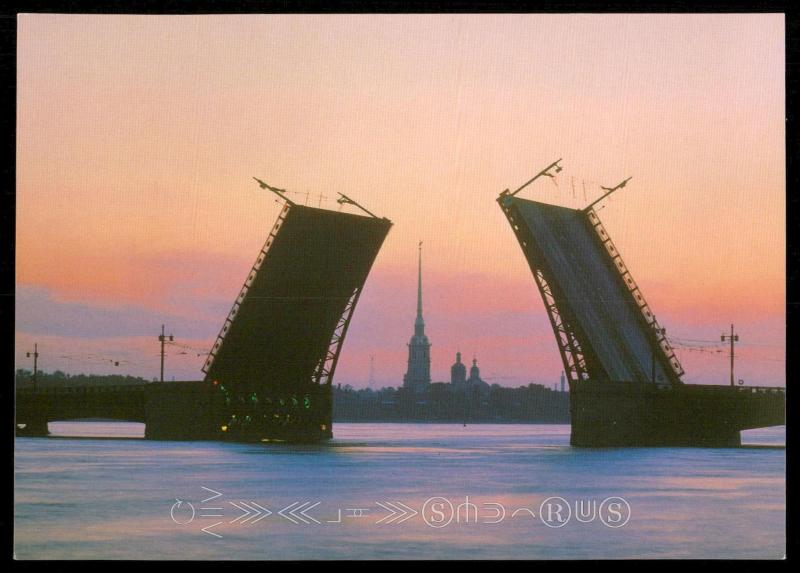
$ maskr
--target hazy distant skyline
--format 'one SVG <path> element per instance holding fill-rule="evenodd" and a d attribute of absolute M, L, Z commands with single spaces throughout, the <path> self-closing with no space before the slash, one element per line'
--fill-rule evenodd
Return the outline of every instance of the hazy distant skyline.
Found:
<path fill-rule="evenodd" d="M 424 315 L 431 348 L 433 381 L 447 381 L 456 351 L 477 357 L 484 379 L 506 385 L 557 382 L 562 368 L 544 308 L 522 254 L 495 200 L 500 190 L 517 187 L 554 159 L 563 158 L 559 179 L 534 183 L 521 196 L 578 208 L 600 195 L 599 184 L 612 185 L 632 175 L 629 185 L 606 202 L 599 215 L 669 336 L 714 341 L 733 321 L 741 338 L 735 375 L 750 384 L 785 385 L 785 76 L 783 15 L 589 15 L 330 15 L 128 16 L 20 15 L 18 28 L 16 366 L 32 367 L 25 355 L 38 340 L 42 369 L 157 376 L 160 324 L 191 348 L 209 348 L 279 210 L 272 196 L 257 188 L 253 175 L 293 192 L 294 201 L 335 208 L 339 190 L 395 223 L 372 270 L 352 322 L 336 374 L 336 382 L 366 387 L 373 353 L 377 385 L 401 386 L 415 313 L 417 241 L 423 240 Z M 727 383 L 727 354 L 678 350 L 688 382 Z M 166 378 L 200 379 L 203 358 L 174 349 L 167 360 Z"/>

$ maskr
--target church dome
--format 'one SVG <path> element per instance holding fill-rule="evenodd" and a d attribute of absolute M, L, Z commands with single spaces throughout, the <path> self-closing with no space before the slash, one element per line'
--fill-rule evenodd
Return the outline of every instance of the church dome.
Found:
<path fill-rule="evenodd" d="M 470 369 L 470 379 L 477 380 L 481 379 L 480 378 L 480 371 L 478 366 L 477 365 L 477 361 L 474 357 L 472 366 Z"/>
<path fill-rule="evenodd" d="M 461 361 L 461 353 L 457 351 L 456 357 L 456 361 L 451 367 L 451 384 L 457 384 L 465 382 L 466 378 L 466 369 L 465 365 Z"/>

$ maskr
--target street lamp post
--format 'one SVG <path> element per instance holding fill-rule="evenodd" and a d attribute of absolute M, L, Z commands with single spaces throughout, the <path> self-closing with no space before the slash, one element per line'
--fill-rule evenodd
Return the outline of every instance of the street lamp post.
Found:
<path fill-rule="evenodd" d="M 160 367 L 160 382 L 164 383 L 164 368 L 165 348 L 165 344 L 168 339 L 171 343 L 174 339 L 173 335 L 165 336 L 165 327 L 162 323 L 162 328 L 161 333 L 158 338 L 161 345 L 160 360 L 161 358 Z"/>
<path fill-rule="evenodd" d="M 735 386 L 734 379 L 734 343 L 739 341 L 739 335 L 734 333 L 734 326 L 735 325 L 731 324 L 731 331 L 730 335 L 722 334 L 721 337 L 721 341 L 724 342 L 727 340 L 730 341 L 730 384 L 732 387 Z"/>
<path fill-rule="evenodd" d="M 34 348 L 34 353 L 28 352 L 26 353 L 26 357 L 30 357 L 33 356 L 34 362 L 34 367 L 32 380 L 33 384 L 34 392 L 37 388 L 38 363 L 38 355 L 39 357 L 38 348 L 38 343 L 35 343 Z"/>

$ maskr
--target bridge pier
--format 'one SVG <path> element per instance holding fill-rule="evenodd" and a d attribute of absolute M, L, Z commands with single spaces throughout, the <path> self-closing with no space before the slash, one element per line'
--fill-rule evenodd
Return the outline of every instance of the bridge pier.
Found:
<path fill-rule="evenodd" d="M 273 411 L 267 406 L 270 397 L 260 394 L 264 402 L 245 400 L 243 396 L 233 396 L 233 402 L 227 402 L 224 392 L 211 382 L 187 381 L 106 387 L 76 387 L 18 390 L 16 398 L 16 436 L 49 436 L 48 422 L 96 418 L 144 423 L 146 440 L 204 440 L 317 442 L 331 437 L 331 390 L 329 385 L 310 385 L 297 392 L 271 396 L 277 404 L 279 399 L 282 405 Z"/>
<path fill-rule="evenodd" d="M 570 445 L 583 447 L 741 447 L 741 430 L 754 428 L 785 424 L 785 395 L 780 388 L 735 388 L 726 386 L 686 385 L 670 389 L 660 389 L 652 385 L 623 382 L 596 382 L 586 380 L 570 383 L 570 401 L 572 428 Z"/>
<path fill-rule="evenodd" d="M 149 385 L 144 408 L 145 438 L 155 440 L 211 440 L 220 438 L 219 412 L 221 397 L 209 384 L 200 382 L 153 383 Z"/>

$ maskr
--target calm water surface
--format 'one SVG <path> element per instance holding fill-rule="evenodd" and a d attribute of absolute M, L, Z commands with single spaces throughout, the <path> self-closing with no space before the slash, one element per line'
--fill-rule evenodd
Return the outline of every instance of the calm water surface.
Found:
<path fill-rule="evenodd" d="M 760 447 L 733 449 L 648 448 L 618 449 L 578 449 L 569 447 L 569 425 L 336 424 L 334 441 L 318 446 L 253 445 L 102 439 L 106 436 L 142 438 L 142 424 L 91 422 L 50 423 L 58 439 L 16 438 L 15 461 L 15 550 L 17 558 L 221 559 L 540 558 L 781 558 L 785 551 L 785 450 L 767 446 L 784 445 L 784 427 L 743 432 L 743 441 Z"/>

